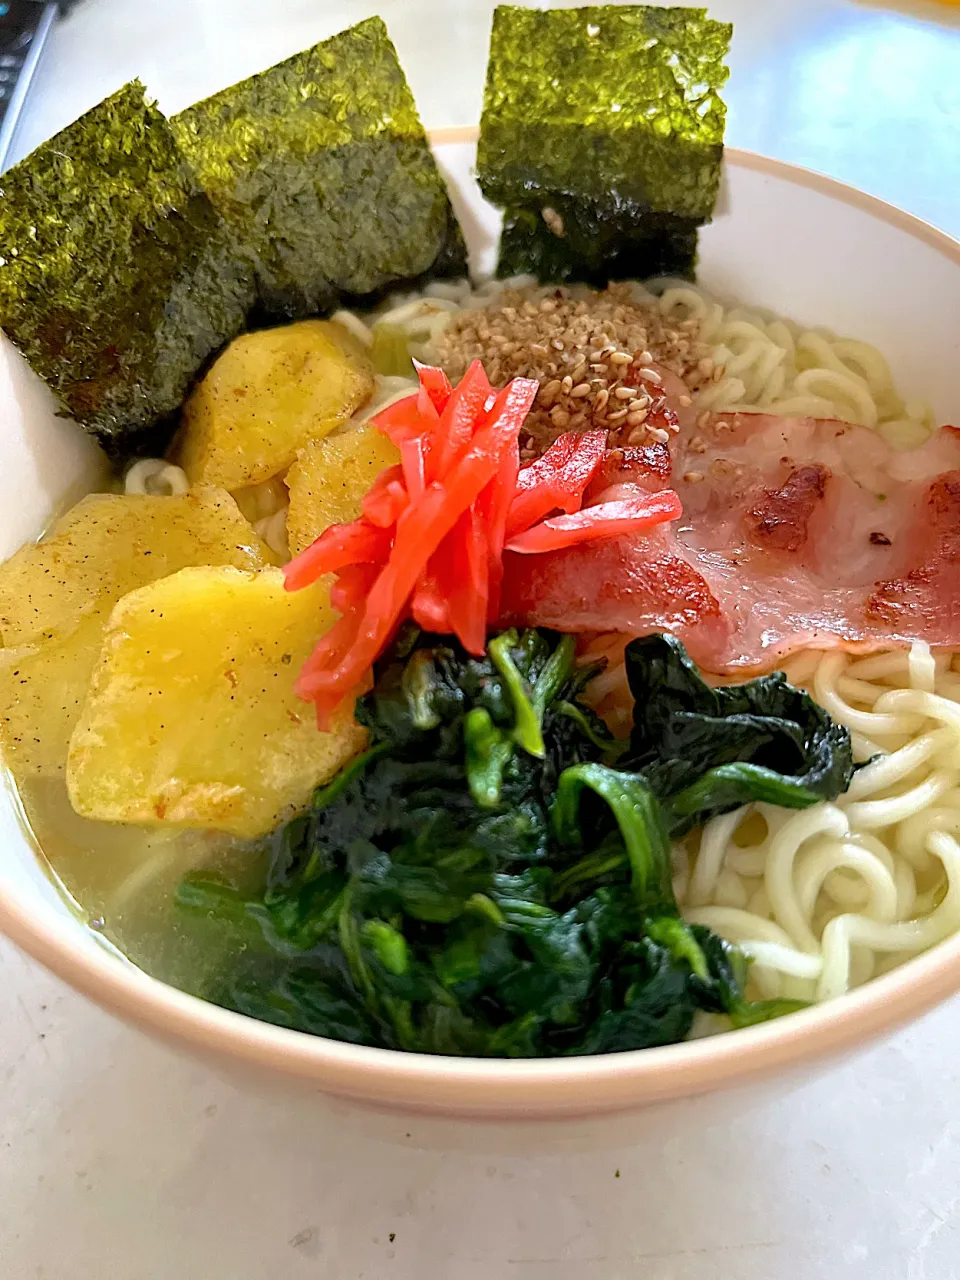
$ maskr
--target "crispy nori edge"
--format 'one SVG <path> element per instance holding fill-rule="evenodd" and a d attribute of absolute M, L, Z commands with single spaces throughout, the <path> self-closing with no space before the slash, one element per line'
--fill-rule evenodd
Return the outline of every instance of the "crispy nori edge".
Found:
<path fill-rule="evenodd" d="M 728 76 L 724 62 L 733 28 L 707 19 L 705 9 L 610 6 L 544 11 L 501 6 L 495 11 L 477 161 L 478 179 L 486 197 L 506 208 L 498 273 L 503 276 L 530 270 L 541 279 L 602 281 L 630 275 L 692 274 L 696 255 L 696 227 L 710 219 L 720 180 L 725 107 L 717 92 Z M 541 217 L 545 207 L 561 214 L 565 234 L 556 237 Z"/>
<path fill-rule="evenodd" d="M 126 452 L 178 409 L 199 366 L 241 329 L 253 296 L 250 273 L 238 265 L 221 221 L 186 164 L 164 116 L 144 99 L 143 86 L 135 80 L 101 103 L 0 177 L 0 324 L 71 414 L 111 450 Z"/>
<path fill-rule="evenodd" d="M 502 205 L 530 205 L 548 191 L 593 198 L 608 191 L 640 208 L 692 218 L 709 218 L 717 197 L 726 110 L 718 92 L 729 76 L 724 61 L 733 27 L 708 19 L 704 9 L 609 5 L 574 9 L 540 10 L 502 6 L 495 9 L 477 160 L 478 180 L 488 198 Z"/>
<path fill-rule="evenodd" d="M 382 19 L 371 18 L 183 111 L 172 122 L 177 138 L 211 199 L 232 232 L 238 250 L 255 268 L 259 289 L 258 318 L 295 318 L 328 310 L 343 302 L 377 295 L 393 286 L 430 276 L 466 274 L 466 247 L 411 93 Z"/>

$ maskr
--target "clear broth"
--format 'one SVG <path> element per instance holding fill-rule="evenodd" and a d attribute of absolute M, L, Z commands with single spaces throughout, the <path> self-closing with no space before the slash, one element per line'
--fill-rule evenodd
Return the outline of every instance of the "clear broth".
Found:
<path fill-rule="evenodd" d="M 27 822 L 41 857 L 89 923 L 139 967 L 151 975 L 194 994 L 210 998 L 216 979 L 241 960 L 234 940 L 177 910 L 176 891 L 184 876 L 191 871 L 208 871 L 254 893 L 264 888 L 266 870 L 263 858 L 247 843 L 221 833 L 97 822 L 77 815 L 70 804 L 64 778 L 23 778 L 16 785 Z"/>

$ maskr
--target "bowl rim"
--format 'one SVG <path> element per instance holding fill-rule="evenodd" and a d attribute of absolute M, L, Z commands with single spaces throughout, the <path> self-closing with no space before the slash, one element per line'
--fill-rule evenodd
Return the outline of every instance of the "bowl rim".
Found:
<path fill-rule="evenodd" d="M 146 1031 L 220 1060 L 227 1059 L 276 1075 L 301 1078 L 328 1093 L 383 1108 L 488 1119 L 553 1119 L 624 1112 L 652 1103 L 736 1085 L 846 1051 L 897 1029 L 960 990 L 960 935 L 950 938 L 852 993 L 781 1020 L 703 1040 L 615 1054 L 569 1059 L 506 1060 L 443 1057 L 352 1045 L 274 1026 L 216 1006 L 161 982 L 103 948 L 78 952 L 61 930 L 58 912 L 48 903 L 29 910 L 0 881 L 0 931 L 32 957 L 85 996 Z M 806 187 L 859 209 L 922 242 L 960 265 L 960 241 L 895 206 L 821 173 L 749 152 L 727 147 L 724 162 Z M 432 130 L 428 135 L 434 148 L 476 142 L 477 127 Z"/>

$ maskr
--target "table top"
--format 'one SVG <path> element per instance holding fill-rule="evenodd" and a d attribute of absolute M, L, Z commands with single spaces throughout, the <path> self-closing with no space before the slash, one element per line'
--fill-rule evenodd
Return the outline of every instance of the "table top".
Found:
<path fill-rule="evenodd" d="M 853 1280 L 949 1280 L 960 1273 L 960 1000 L 778 1101 L 760 1101 L 744 1116 L 703 1125 L 686 1118 L 651 1126 L 623 1150 L 546 1152 L 517 1132 L 504 1154 L 461 1131 L 454 1151 L 430 1148 L 436 1132 L 417 1121 L 364 1120 L 308 1098 L 266 1094 L 222 1078 L 120 1026 L 0 940 L 0 1274 L 6 1280 L 245 1280 L 380 1280 L 621 1280 L 804 1280 L 841 1274 Z M 960 236 L 960 12 L 940 5 L 880 6 L 841 0 L 713 0 L 712 14 L 736 22 L 727 141 L 820 170 L 881 196 Z M 386 18 L 428 127 L 471 123 L 478 118 L 492 0 L 258 0 L 84 0 L 55 33 L 16 146 L 23 153 L 137 74 L 169 112 L 377 11 Z"/>

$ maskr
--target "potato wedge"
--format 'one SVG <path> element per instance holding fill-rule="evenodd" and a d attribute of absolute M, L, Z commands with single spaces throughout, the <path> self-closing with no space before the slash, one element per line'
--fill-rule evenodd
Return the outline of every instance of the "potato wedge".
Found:
<path fill-rule="evenodd" d="M 287 531 L 291 554 L 295 554 L 311 543 L 331 524 L 350 522 L 358 516 L 362 499 L 379 473 L 400 461 L 399 450 L 373 426 L 365 425 L 356 429 L 310 442 L 302 449 L 287 475 L 290 501 L 287 519 Z"/>
<path fill-rule="evenodd" d="M 336 619 L 323 584 L 293 594 L 284 590 L 282 572 L 271 568 L 254 574 L 230 568 L 193 568 L 139 589 L 122 599 L 112 613 L 91 690 L 70 744 L 67 779 L 71 801 L 80 815 L 103 820 L 220 829 L 248 838 L 264 834 L 309 800 L 312 791 L 362 747 L 366 735 L 347 710 L 329 734 L 317 730 L 312 707 L 296 698 L 293 687 L 296 674 L 320 635 Z"/>
<path fill-rule="evenodd" d="M 244 519 L 228 494 L 213 488 L 177 497 L 91 495 L 72 509 L 45 541 L 24 547 L 0 568 L 0 626 L 5 647 L 0 650 L 0 738 L 5 762 L 15 775 L 63 773 L 70 734 L 79 714 L 101 646 L 103 628 L 113 604 L 130 590 L 190 565 L 226 564 L 253 569 L 272 563 L 274 558 Z"/>
<path fill-rule="evenodd" d="M 229 345 L 185 403 L 175 457 L 193 483 L 217 484 L 229 490 L 257 484 L 285 471 L 308 440 L 322 437 L 361 408 L 374 392 L 374 374 L 366 349 L 343 327 L 331 321 L 311 320 L 243 335 Z"/>
<path fill-rule="evenodd" d="M 96 615 L 85 618 L 66 639 L 0 650 L 0 737 L 2 741 L 4 762 L 16 778 L 35 775 L 52 776 L 63 773 L 70 736 L 79 718 L 101 646 L 104 617 Z"/>
<path fill-rule="evenodd" d="M 0 644 L 14 646 L 66 638 L 87 616 L 108 611 L 119 598 L 136 587 L 190 565 L 231 564 L 240 568 L 257 568 L 274 562 L 274 558 L 244 518 L 229 494 L 211 487 L 201 487 L 188 494 L 174 497 L 96 494 L 84 498 L 65 515 L 42 542 L 26 545 L 0 567 Z"/>

